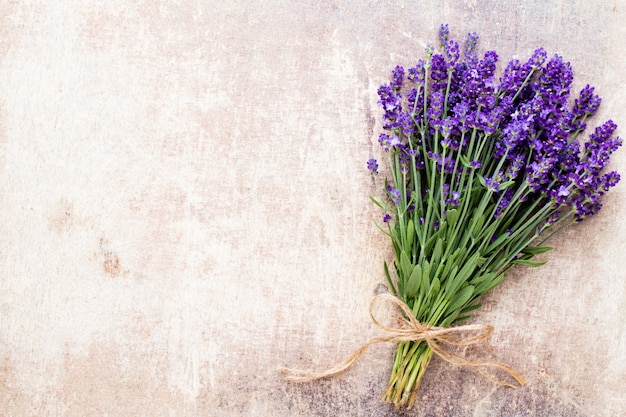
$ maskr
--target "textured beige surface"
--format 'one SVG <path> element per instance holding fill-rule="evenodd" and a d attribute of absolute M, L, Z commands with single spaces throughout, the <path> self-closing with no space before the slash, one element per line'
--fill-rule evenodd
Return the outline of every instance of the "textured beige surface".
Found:
<path fill-rule="evenodd" d="M 516 270 L 486 301 L 474 321 L 494 324 L 498 330 L 489 343 L 467 352 L 509 363 L 529 378 L 528 386 L 519 390 L 500 389 L 472 372 L 434 361 L 420 393 L 418 407 L 406 414 L 378 401 L 391 365 L 392 346 L 375 346 L 353 369 L 338 378 L 305 385 L 285 384 L 275 372 L 280 365 L 325 367 L 378 333 L 367 317 L 367 305 L 382 277 L 382 260 L 390 255 L 389 243 L 370 222 L 378 215 L 367 197 L 373 190 L 364 162 L 378 152 L 376 140 L 379 130 L 376 89 L 395 64 L 413 64 L 441 22 L 449 22 L 455 37 L 476 30 L 482 35 L 481 50 L 496 48 L 504 62 L 515 55 L 525 59 L 537 45 L 565 56 L 575 66 L 577 89 L 591 81 L 605 100 L 597 122 L 610 116 L 626 127 L 626 4 L 622 1 L 521 1 L 319 2 L 171 1 L 77 1 L 23 2 L 3 0 L 0 9 L 0 416 L 569 416 L 626 416 L 626 222 L 621 215 L 626 199 L 624 183 L 609 195 L 600 216 L 559 236 L 547 267 Z M 626 174 L 626 149 L 617 153 L 613 167 Z"/>

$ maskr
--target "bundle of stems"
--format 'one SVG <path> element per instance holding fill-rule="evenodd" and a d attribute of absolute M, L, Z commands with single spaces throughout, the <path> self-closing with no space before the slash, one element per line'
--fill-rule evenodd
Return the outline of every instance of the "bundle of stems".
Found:
<path fill-rule="evenodd" d="M 617 172 L 603 173 L 611 155 L 622 143 L 613 134 L 617 126 L 610 120 L 599 126 L 581 146 L 578 137 L 586 130 L 586 120 L 597 111 L 601 101 L 588 84 L 571 103 L 570 92 L 573 80 L 572 66 L 557 55 L 548 60 L 545 49 L 539 47 L 525 63 L 514 60 L 507 64 L 500 78 L 496 77 L 497 54 L 490 50 L 481 57 L 476 53 L 477 35 L 469 33 L 463 48 L 449 37 L 447 24 L 439 30 L 440 49 L 428 47 L 424 58 L 407 71 L 398 65 L 392 72 L 391 81 L 378 89 L 385 132 L 378 137 L 389 164 L 382 181 L 377 160 L 369 159 L 368 167 L 380 188 L 380 197 L 371 199 L 382 211 L 383 218 L 378 227 L 391 239 L 395 258 L 391 269 L 385 262 L 384 269 L 391 292 L 406 304 L 420 323 L 438 327 L 452 326 L 470 318 L 470 312 L 480 307 L 479 297 L 503 282 L 507 270 L 516 265 L 539 266 L 546 262 L 532 258 L 553 248 L 543 244 L 555 233 L 598 212 L 601 196 L 620 180 Z M 398 342 L 389 384 L 382 398 L 398 406 L 411 407 L 434 352 L 424 341 Z"/>

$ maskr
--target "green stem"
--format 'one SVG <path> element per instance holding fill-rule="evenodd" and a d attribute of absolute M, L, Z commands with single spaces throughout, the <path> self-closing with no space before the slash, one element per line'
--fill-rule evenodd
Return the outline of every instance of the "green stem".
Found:
<path fill-rule="evenodd" d="M 390 381 L 387 388 L 382 396 L 382 400 L 393 404 L 397 408 L 403 406 L 411 408 L 415 401 L 417 392 L 433 354 L 429 346 L 423 341 L 415 342 L 413 341 L 399 342 Z"/>

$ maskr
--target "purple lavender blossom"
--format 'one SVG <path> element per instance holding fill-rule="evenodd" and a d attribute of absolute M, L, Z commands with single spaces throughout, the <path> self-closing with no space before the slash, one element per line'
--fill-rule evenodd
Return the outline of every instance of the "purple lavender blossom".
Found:
<path fill-rule="evenodd" d="M 594 88 L 588 84 L 581 90 L 579 97 L 575 101 L 572 111 L 575 117 L 589 116 L 594 115 L 601 103 L 601 98 L 597 95 L 594 94 Z"/>
<path fill-rule="evenodd" d="M 491 177 L 484 177 L 485 186 L 487 190 L 493 192 L 497 192 L 500 185 L 500 184 L 495 178 Z"/>
<path fill-rule="evenodd" d="M 472 61 L 476 59 L 476 55 L 475 50 L 479 37 L 475 32 L 472 32 L 467 35 L 464 46 L 464 53 L 467 61 Z"/>
<path fill-rule="evenodd" d="M 470 163 L 471 168 L 476 169 L 478 169 L 482 168 L 482 163 L 480 161 L 476 160 L 472 160 Z"/>
<path fill-rule="evenodd" d="M 387 186 L 387 190 L 390 198 L 396 206 L 400 205 L 401 199 L 401 193 L 399 189 L 391 187 L 392 186 Z"/>
<path fill-rule="evenodd" d="M 455 41 L 451 40 L 446 43 L 444 47 L 445 55 L 449 63 L 452 65 L 456 64 L 460 57 L 460 49 L 459 44 Z"/>
<path fill-rule="evenodd" d="M 410 169 L 409 166 L 410 160 L 410 156 L 405 152 L 403 152 L 399 154 L 400 171 L 404 173 L 408 173 Z"/>
<path fill-rule="evenodd" d="M 372 158 L 367 161 L 367 167 L 368 169 L 371 173 L 371 175 L 377 175 L 379 166 L 376 159 L 375 159 Z"/>
<path fill-rule="evenodd" d="M 402 86 L 405 72 L 404 73 L 404 68 L 401 66 L 396 66 L 392 72 L 392 81 L 389 86 L 395 90 L 399 90 Z"/>
<path fill-rule="evenodd" d="M 494 214 L 494 217 L 497 218 L 501 216 L 503 212 L 509 205 L 514 194 L 512 189 L 508 188 L 504 193 L 498 205 Z"/>
<path fill-rule="evenodd" d="M 544 48 L 539 48 L 534 51 L 527 64 L 529 66 L 533 69 L 537 69 L 541 67 L 544 63 L 547 58 L 547 53 Z"/>
<path fill-rule="evenodd" d="M 442 113 L 444 104 L 444 99 L 445 97 L 442 91 L 437 91 L 432 94 L 428 110 L 428 116 L 431 122 L 438 121 Z"/>
<path fill-rule="evenodd" d="M 434 54 L 431 59 L 431 71 L 432 87 L 433 91 L 444 92 L 447 84 L 449 63 L 448 63 L 443 55 L 439 54 Z"/>
<path fill-rule="evenodd" d="M 383 148 L 385 152 L 389 152 L 395 147 L 397 147 L 402 144 L 400 140 L 396 135 L 390 136 L 386 134 L 380 134 L 379 137 L 378 141 L 381 147 L 383 147 Z"/>
<path fill-rule="evenodd" d="M 442 24 L 439 29 L 439 36 L 440 44 L 441 48 L 445 48 L 449 38 L 449 29 L 448 24 Z"/>
<path fill-rule="evenodd" d="M 419 60 L 415 67 L 409 68 L 407 78 L 410 81 L 415 83 L 419 85 L 423 85 L 425 80 L 425 66 L 426 64 L 424 60 Z"/>
<path fill-rule="evenodd" d="M 445 201 L 445 204 L 453 207 L 457 207 L 460 205 L 459 200 L 460 196 L 460 192 L 458 191 L 453 191 L 451 194 L 451 198 L 447 198 Z"/>

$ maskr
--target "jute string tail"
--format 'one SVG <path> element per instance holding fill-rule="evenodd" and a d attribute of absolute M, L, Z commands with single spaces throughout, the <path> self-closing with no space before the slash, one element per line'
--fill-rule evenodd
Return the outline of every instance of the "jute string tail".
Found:
<path fill-rule="evenodd" d="M 346 370 L 371 346 L 379 343 L 409 341 L 423 341 L 427 343 L 431 350 L 445 361 L 458 365 L 471 367 L 488 379 L 502 386 L 517 388 L 527 383 L 525 378 L 511 367 L 505 364 L 493 362 L 483 362 L 470 360 L 444 349 L 441 344 L 460 346 L 472 345 L 491 336 L 494 330 L 493 326 L 481 324 L 475 324 L 444 328 L 421 324 L 416 318 L 408 306 L 401 300 L 389 294 L 381 294 L 373 298 L 369 307 L 369 312 L 372 322 L 387 333 L 385 336 L 377 337 L 368 341 L 353 352 L 349 357 L 332 367 L 322 372 L 285 368 L 278 369 L 285 374 L 285 379 L 296 382 L 307 382 L 336 375 Z M 383 301 L 388 301 L 398 306 L 404 313 L 404 317 L 400 318 L 400 327 L 390 327 L 379 322 L 374 315 L 374 308 L 377 303 Z M 486 371 L 490 368 L 501 369 L 517 382 L 513 383 L 499 379 L 491 372 Z"/>

